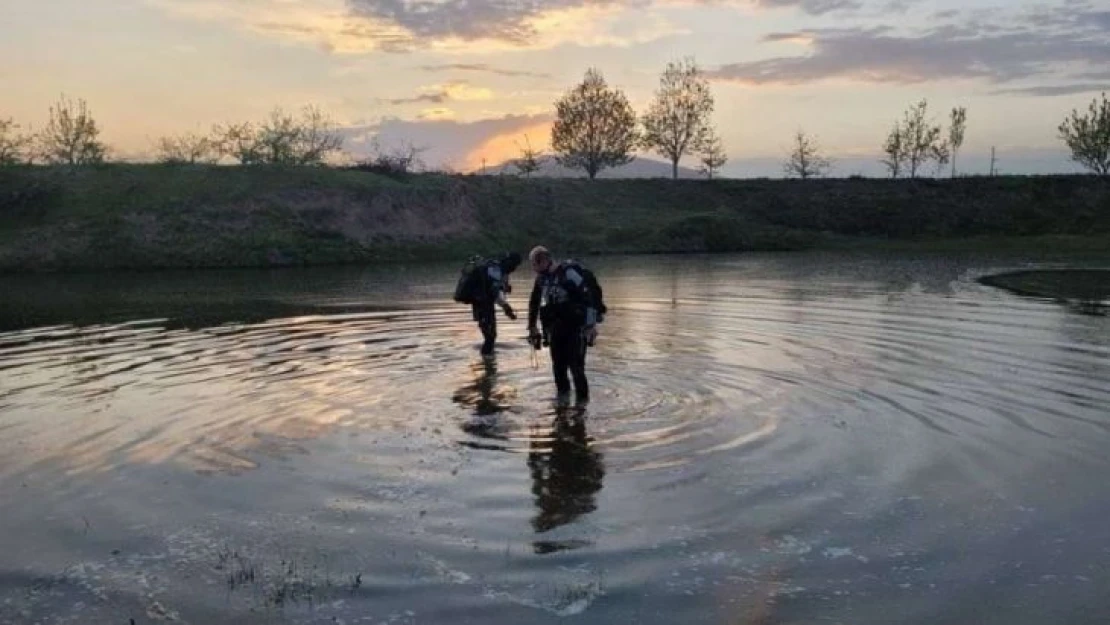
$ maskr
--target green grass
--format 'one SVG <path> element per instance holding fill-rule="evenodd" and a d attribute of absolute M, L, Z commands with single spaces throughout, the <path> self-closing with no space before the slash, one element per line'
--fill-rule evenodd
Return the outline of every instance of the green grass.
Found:
<path fill-rule="evenodd" d="M 815 247 L 957 251 L 1059 246 L 1092 253 L 1110 248 L 1110 181 L 1089 176 L 966 178 L 951 180 L 729 180 L 707 181 L 635 180 L 559 180 L 419 174 L 402 180 L 356 171 L 312 168 L 185 166 L 111 164 L 97 167 L 0 167 L 0 271 L 136 268 L 262 266 L 288 264 L 368 263 L 401 260 L 458 258 L 470 253 L 509 248 L 525 250 L 539 241 L 566 254 L 721 252 L 806 249 Z"/>

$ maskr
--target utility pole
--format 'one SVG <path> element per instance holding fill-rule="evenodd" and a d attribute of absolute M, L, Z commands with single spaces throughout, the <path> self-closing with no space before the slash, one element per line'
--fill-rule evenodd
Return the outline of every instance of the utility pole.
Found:
<path fill-rule="evenodd" d="M 996 175 L 996 151 L 994 146 L 992 146 L 991 150 L 990 173 L 991 178 Z"/>

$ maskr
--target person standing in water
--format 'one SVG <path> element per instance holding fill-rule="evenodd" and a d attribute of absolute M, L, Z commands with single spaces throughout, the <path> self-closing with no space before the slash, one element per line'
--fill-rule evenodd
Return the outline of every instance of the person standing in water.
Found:
<path fill-rule="evenodd" d="M 511 252 L 495 260 L 483 260 L 478 262 L 461 278 L 456 290 L 455 301 L 471 304 L 473 318 L 478 324 L 484 340 L 480 350 L 482 355 L 488 356 L 493 354 L 497 334 L 497 328 L 495 306 L 499 306 L 507 317 L 514 321 L 517 316 L 505 297 L 511 290 L 508 277 L 521 263 L 522 259 L 519 253 Z"/>
<path fill-rule="evenodd" d="M 591 271 L 574 261 L 555 262 L 547 248 L 538 245 L 529 253 L 529 260 L 536 277 L 529 303 L 529 317 L 528 321 L 529 341 L 535 350 L 547 344 L 551 354 L 553 373 L 560 398 L 569 396 L 572 376 L 577 399 L 582 402 L 589 399 L 589 387 L 585 372 L 586 349 L 593 345 L 598 335 L 597 324 L 601 322 L 606 311 L 602 298 L 602 291 Z"/>

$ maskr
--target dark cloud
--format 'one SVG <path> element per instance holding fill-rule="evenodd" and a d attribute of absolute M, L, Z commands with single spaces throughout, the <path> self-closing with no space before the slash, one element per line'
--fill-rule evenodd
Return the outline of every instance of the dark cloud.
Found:
<path fill-rule="evenodd" d="M 761 42 L 769 42 L 792 41 L 804 37 L 804 33 L 793 32 L 786 32 L 784 33 L 771 33 L 761 38 Z"/>
<path fill-rule="evenodd" d="M 990 93 L 993 95 L 1021 95 L 1045 97 L 1050 97 L 1089 93 L 1095 93 L 1107 90 L 1107 86 L 1104 82 L 1103 84 L 1085 84 L 1053 85 L 1035 86 L 995 90 Z"/>
<path fill-rule="evenodd" d="M 853 10 L 862 8 L 862 2 L 855 0 L 758 0 L 758 5 L 769 8 L 797 8 L 809 14 L 816 15 L 822 15 L 836 11 Z"/>
<path fill-rule="evenodd" d="M 552 11 L 593 7 L 623 7 L 629 9 L 639 9 L 651 6 L 654 0 L 360 0 L 346 0 L 351 15 L 403 29 L 408 34 L 406 39 L 398 39 L 395 32 L 383 47 L 391 51 L 402 51 L 418 47 L 421 42 L 455 38 L 467 41 L 490 39 L 521 45 L 529 43 L 537 34 L 530 21 Z M 757 5 L 767 8 L 797 9 L 812 15 L 823 15 L 838 11 L 856 10 L 863 6 L 863 0 L 753 0 Z M 719 0 L 692 0 L 697 4 L 715 5 Z M 892 0 L 895 5 L 907 5 L 920 0 Z M 368 35 L 377 37 L 371 28 Z"/>
<path fill-rule="evenodd" d="M 451 64 L 429 65 L 420 66 L 422 70 L 429 72 L 456 71 L 486 73 L 495 75 L 511 77 L 520 77 L 551 78 L 550 74 L 544 73 L 503 69 L 480 63 L 453 63 Z"/>
<path fill-rule="evenodd" d="M 445 84 L 422 88 L 415 96 L 387 99 L 378 99 L 380 103 L 395 105 L 418 104 L 444 104 L 451 101 L 470 100 L 481 100 L 492 99 L 494 95 L 492 91 L 481 87 L 473 87 L 467 80 L 457 80 Z"/>
<path fill-rule="evenodd" d="M 617 5 L 646 5 L 648 0 L 371 0 L 346 0 L 353 15 L 384 21 L 402 27 L 418 40 L 435 40 L 454 38 L 470 41 L 485 39 L 493 39 L 525 45 L 536 33 L 528 21 L 551 11 L 595 6 L 602 7 Z M 841 1 L 837 0 L 802 0 L 807 1 Z"/>
<path fill-rule="evenodd" d="M 397 106 L 401 105 L 422 103 L 429 104 L 443 104 L 450 100 L 450 96 L 446 90 L 435 91 L 437 92 L 419 94 L 415 96 L 405 98 L 383 99 L 378 101 Z"/>
<path fill-rule="evenodd" d="M 884 8 L 885 13 L 906 13 L 916 4 L 921 0 L 891 0 Z"/>
<path fill-rule="evenodd" d="M 1083 67 L 1105 67 L 1110 61 L 1110 22 L 1104 19 L 1105 11 L 1075 10 L 1074 6 L 1038 9 L 1007 21 L 996 19 L 989 23 L 974 16 L 958 23 L 941 25 L 919 33 L 899 34 L 889 27 L 836 29 L 822 29 L 769 35 L 764 41 L 780 41 L 792 38 L 804 38 L 812 41 L 809 55 L 781 57 L 725 65 L 710 72 L 715 79 L 758 84 L 801 84 L 832 78 L 845 78 L 883 83 L 909 83 L 957 78 L 981 79 L 1001 83 L 1051 73 L 1058 76 L 1062 67 L 1071 66 L 1072 71 L 1082 71 Z"/>
<path fill-rule="evenodd" d="M 1110 11 L 1091 12 L 1087 14 L 1086 19 L 1090 19 L 1094 24 L 1098 26 L 1104 31 L 1110 31 Z"/>

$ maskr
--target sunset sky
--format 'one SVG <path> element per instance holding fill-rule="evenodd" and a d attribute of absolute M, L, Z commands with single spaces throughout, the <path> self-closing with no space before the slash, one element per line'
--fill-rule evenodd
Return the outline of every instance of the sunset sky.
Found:
<path fill-rule="evenodd" d="M 553 101 L 594 65 L 642 111 L 656 86 L 659 72 L 669 60 L 691 55 L 711 74 L 717 103 L 715 119 L 731 159 L 725 175 L 778 175 L 791 133 L 801 128 L 815 135 L 837 162 L 837 174 L 878 174 L 878 149 L 891 124 L 911 102 L 924 97 L 939 117 L 958 104 L 969 108 L 968 133 L 960 164 L 965 171 L 985 171 L 991 145 L 999 149 L 999 169 L 1014 173 L 1072 170 L 1056 134 L 1056 126 L 1071 108 L 1083 108 L 1110 83 L 1110 7 L 1104 1 L 1066 0 L 1045 3 L 990 0 L 371 0 L 1 0 L 0 5 L 0 117 L 40 128 L 50 105 L 61 93 L 86 99 L 117 155 L 139 157 L 163 134 L 207 130 L 213 123 L 263 118 L 272 107 L 322 106 L 344 127 L 349 151 L 359 153 L 376 134 L 386 145 L 404 140 L 429 147 L 428 163 L 467 169 L 512 158 L 526 134 L 537 147 L 547 143 Z"/>

